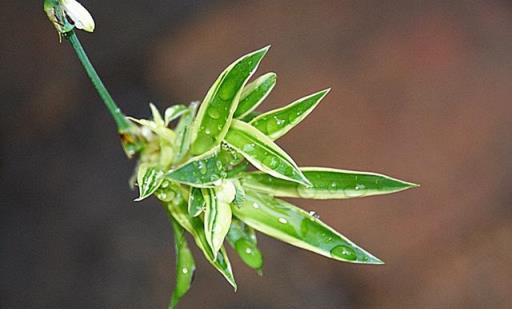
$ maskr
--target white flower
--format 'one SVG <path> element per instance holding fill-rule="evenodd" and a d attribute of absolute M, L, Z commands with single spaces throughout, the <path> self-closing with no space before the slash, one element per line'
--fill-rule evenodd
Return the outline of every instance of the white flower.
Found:
<path fill-rule="evenodd" d="M 89 32 L 93 32 L 95 27 L 94 21 L 90 13 L 78 2 L 74 0 L 59 0 L 64 10 L 67 15 L 73 22 L 76 28 L 84 30 Z"/>

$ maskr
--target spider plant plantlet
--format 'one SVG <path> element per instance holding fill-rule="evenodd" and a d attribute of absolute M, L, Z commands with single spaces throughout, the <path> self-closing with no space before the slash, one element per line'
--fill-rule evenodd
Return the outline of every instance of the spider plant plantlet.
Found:
<path fill-rule="evenodd" d="M 392 193 L 412 188 L 418 185 L 380 174 L 323 167 L 299 167 L 293 160 L 275 141 L 286 134 L 314 110 L 328 93 L 329 89 L 322 90 L 298 99 L 283 107 L 262 113 L 256 111 L 275 86 L 277 79 L 275 73 L 266 73 L 250 81 L 264 57 L 269 50 L 269 46 L 256 50 L 234 61 L 216 79 L 201 102 L 170 106 L 162 113 L 150 103 L 151 119 L 138 119 L 125 116 L 110 95 L 88 58 L 75 33 L 75 29 L 94 31 L 94 21 L 85 8 L 74 0 L 44 0 L 44 9 L 59 34 L 71 44 L 91 81 L 117 125 L 127 157 L 137 156 L 134 180 L 140 192 L 136 202 L 152 196 L 159 200 L 168 216 L 174 235 L 176 259 L 176 285 L 168 308 L 174 308 L 190 288 L 195 268 L 195 262 L 185 234 L 189 235 L 206 259 L 236 290 L 237 286 L 229 258 L 225 248 L 225 242 L 230 245 L 246 265 L 261 274 L 264 266 L 263 254 L 258 247 L 257 233 L 262 233 L 292 245 L 338 261 L 362 264 L 382 264 L 382 261 L 321 221 L 315 214 L 307 212 L 280 198 L 343 199 Z"/>

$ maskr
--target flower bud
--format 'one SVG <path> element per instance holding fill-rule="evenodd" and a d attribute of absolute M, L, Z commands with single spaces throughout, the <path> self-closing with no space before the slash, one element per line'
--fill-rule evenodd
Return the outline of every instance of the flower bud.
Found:
<path fill-rule="evenodd" d="M 75 0 L 44 0 L 44 9 L 49 19 L 53 23 L 60 35 L 70 31 L 75 27 L 89 32 L 93 32 L 95 27 L 94 21 L 90 13 L 80 3 Z"/>

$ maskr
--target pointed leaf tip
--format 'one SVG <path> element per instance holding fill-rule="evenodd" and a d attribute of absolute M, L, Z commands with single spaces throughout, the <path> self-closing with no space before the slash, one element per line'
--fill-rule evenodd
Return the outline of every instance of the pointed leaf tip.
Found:
<path fill-rule="evenodd" d="M 327 94 L 331 90 L 329 88 L 314 93 L 299 99 L 283 107 L 272 110 L 259 115 L 252 119 L 249 123 L 274 141 L 284 135 L 303 120 L 317 107 L 320 102 Z"/>
<path fill-rule="evenodd" d="M 235 61 L 224 70 L 210 88 L 201 105 L 193 125 L 193 134 L 194 138 L 191 147 L 191 153 L 194 155 L 200 155 L 219 145 L 225 136 L 229 128 L 240 99 L 242 91 L 247 82 L 254 73 L 268 50 L 268 47 L 266 47 L 243 56 Z"/>

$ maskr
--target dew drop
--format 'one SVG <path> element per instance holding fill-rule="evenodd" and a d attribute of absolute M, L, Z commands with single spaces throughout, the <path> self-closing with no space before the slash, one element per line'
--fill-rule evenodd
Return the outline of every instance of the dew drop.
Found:
<path fill-rule="evenodd" d="M 257 209 L 261 207 L 256 203 L 254 203 L 252 204 L 253 208 Z"/>
<path fill-rule="evenodd" d="M 238 252 L 241 258 L 246 264 L 252 268 L 257 269 L 261 268 L 263 263 L 263 259 L 261 253 L 252 243 L 247 240 L 242 238 L 235 242 L 235 248 L 237 252 Z"/>
<path fill-rule="evenodd" d="M 263 159 L 263 163 L 267 166 L 271 168 L 275 168 L 277 167 L 279 163 L 277 159 L 273 156 L 266 156 L 264 160 Z"/>
<path fill-rule="evenodd" d="M 354 187 L 349 187 L 344 189 L 344 192 L 347 197 L 359 197 L 364 196 L 367 192 L 365 185 L 361 184 L 358 184 Z"/>
<path fill-rule="evenodd" d="M 266 126 L 267 134 L 270 133 L 274 132 L 278 130 L 283 126 L 285 122 L 284 120 L 274 116 L 267 121 Z"/>
<path fill-rule="evenodd" d="M 161 185 L 161 188 L 166 188 L 170 185 L 169 181 L 165 180 L 164 180 Z"/>
<path fill-rule="evenodd" d="M 288 121 L 289 123 L 293 123 L 300 114 L 299 112 L 297 115 L 293 113 L 290 113 L 288 116 Z"/>
<path fill-rule="evenodd" d="M 212 118 L 213 119 L 219 119 L 220 117 L 220 111 L 216 108 L 213 107 L 209 108 L 208 112 L 208 116 Z"/>
<path fill-rule="evenodd" d="M 216 161 L 216 167 L 219 171 L 220 170 L 223 168 L 223 165 L 221 161 Z"/>
<path fill-rule="evenodd" d="M 210 135 L 212 132 L 210 128 L 207 128 L 204 130 L 205 134 Z"/>
<path fill-rule="evenodd" d="M 355 190 L 364 190 L 365 188 L 366 187 L 362 184 L 357 184 L 355 188 Z"/>
<path fill-rule="evenodd" d="M 202 161 L 199 161 L 197 166 L 200 174 L 203 175 L 205 175 L 207 172 L 207 168 L 206 164 Z"/>
<path fill-rule="evenodd" d="M 334 193 L 338 191 L 338 184 L 335 182 L 333 182 L 329 185 L 328 190 L 328 191 Z"/>
<path fill-rule="evenodd" d="M 341 245 L 334 247 L 330 252 L 333 257 L 342 258 L 340 259 L 350 260 L 352 261 L 357 259 L 357 255 L 354 249 L 346 245 Z"/>
<path fill-rule="evenodd" d="M 278 221 L 283 224 L 287 224 L 289 222 L 284 218 L 279 218 Z"/>
<path fill-rule="evenodd" d="M 193 145 L 191 150 L 193 154 L 200 154 L 206 152 L 214 142 L 214 138 L 210 136 L 206 135 L 200 134 L 195 141 Z"/>
<path fill-rule="evenodd" d="M 182 268 L 182 272 L 185 274 L 187 274 L 189 272 L 187 268 L 183 267 L 185 268 Z"/>
<path fill-rule="evenodd" d="M 226 101 L 230 99 L 234 96 L 235 92 L 236 81 L 234 79 L 230 79 L 226 81 L 225 81 L 222 86 L 219 92 L 219 95 L 221 99 Z"/>
<path fill-rule="evenodd" d="M 309 211 L 309 215 L 316 219 L 319 219 L 320 217 L 320 215 L 314 211 Z"/>
<path fill-rule="evenodd" d="M 253 151 L 255 147 L 255 145 L 251 143 L 250 143 L 243 145 L 242 151 L 247 152 L 245 153 L 249 153 Z"/>
<path fill-rule="evenodd" d="M 297 192 L 301 198 L 307 198 L 305 199 L 312 198 L 315 196 L 315 191 L 303 185 L 298 185 L 297 190 Z"/>

